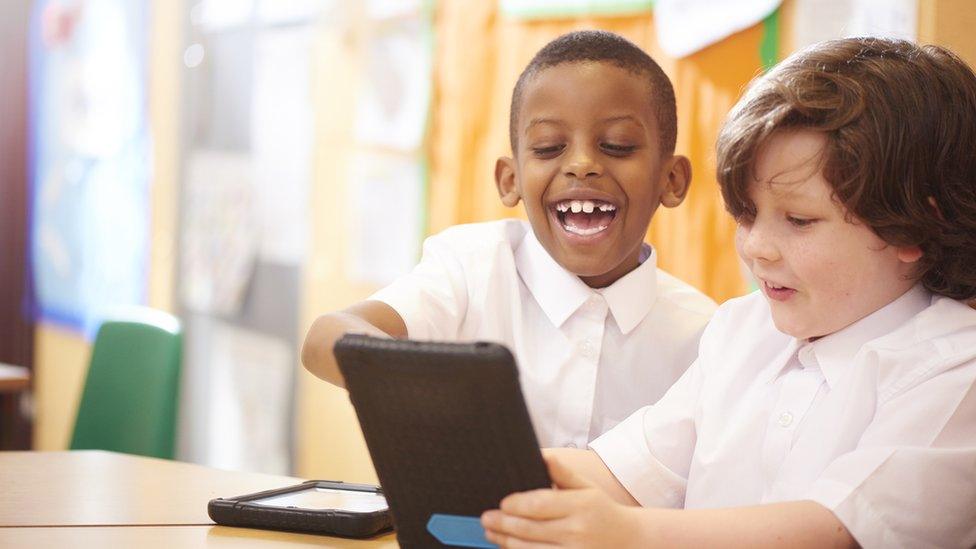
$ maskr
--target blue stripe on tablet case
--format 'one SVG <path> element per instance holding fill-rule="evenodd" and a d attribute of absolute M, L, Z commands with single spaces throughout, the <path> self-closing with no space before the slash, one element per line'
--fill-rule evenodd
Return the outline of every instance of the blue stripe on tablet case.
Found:
<path fill-rule="evenodd" d="M 442 514 L 432 514 L 427 524 L 426 528 L 437 540 L 446 545 L 477 548 L 498 548 L 495 544 L 488 542 L 485 537 L 483 528 L 478 517 L 463 516 Z"/>

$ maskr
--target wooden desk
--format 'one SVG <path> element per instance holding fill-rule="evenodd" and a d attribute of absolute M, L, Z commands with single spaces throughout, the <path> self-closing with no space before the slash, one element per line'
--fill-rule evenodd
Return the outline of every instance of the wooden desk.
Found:
<path fill-rule="evenodd" d="M 186 463 L 100 451 L 74 451 L 70 452 L 0 452 L 0 547 L 38 546 L 187 547 L 273 547 L 277 545 L 375 549 L 397 547 L 394 534 L 389 534 L 366 541 L 215 526 L 206 513 L 207 502 L 215 497 L 240 495 L 301 482 L 298 478 L 220 470 Z"/>
<path fill-rule="evenodd" d="M 0 363 L 0 393 L 13 393 L 22 391 L 28 389 L 30 377 L 29 372 L 26 368 L 20 366 L 16 366 Z"/>
<path fill-rule="evenodd" d="M 213 526 L 171 526 L 149 527 L 137 526 L 117 527 L 0 528 L 0 547 L 20 548 L 47 547 L 98 548 L 137 547 L 141 549 L 205 548 L 262 549 L 299 549 L 303 548 L 360 549 L 391 549 L 399 547 L 392 533 L 371 540 L 356 540 L 283 532 Z"/>

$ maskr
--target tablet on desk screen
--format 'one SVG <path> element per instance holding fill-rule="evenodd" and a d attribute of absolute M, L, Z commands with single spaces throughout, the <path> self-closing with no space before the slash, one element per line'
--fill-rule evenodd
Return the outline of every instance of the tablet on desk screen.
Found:
<path fill-rule="evenodd" d="M 512 492 L 547 487 L 551 484 L 523 398 L 514 359 L 506 347 L 491 343 L 438 343 L 374 338 L 358 335 L 346 335 L 335 346 L 334 351 L 384 493 L 389 504 L 399 543 L 402 548 L 452 546 L 489 547 L 479 523 L 480 513 L 498 506 L 501 499 Z"/>
<path fill-rule="evenodd" d="M 357 513 L 366 513 L 384 511 L 389 508 L 386 501 L 382 494 L 375 492 L 361 492 L 322 487 L 312 485 L 299 490 L 250 500 L 250 504 L 282 508 L 290 507 L 314 510 L 339 510 Z"/>
<path fill-rule="evenodd" d="M 229 526 L 281 530 L 349 537 L 369 537 L 388 530 L 393 526 L 388 506 L 382 491 L 378 486 L 330 481 L 312 480 L 297 485 L 234 497 L 213 499 L 208 504 L 208 514 L 217 524 Z"/>

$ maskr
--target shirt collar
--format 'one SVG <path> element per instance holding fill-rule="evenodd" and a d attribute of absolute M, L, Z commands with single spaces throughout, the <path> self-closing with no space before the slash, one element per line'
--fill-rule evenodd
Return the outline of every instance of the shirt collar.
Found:
<path fill-rule="evenodd" d="M 814 365 L 809 363 L 811 358 L 815 360 L 830 387 L 834 387 L 836 382 L 851 368 L 853 358 L 866 343 L 890 333 L 928 307 L 931 302 L 931 294 L 922 286 L 918 284 L 890 303 L 858 321 L 839 331 L 809 343 L 812 353 L 805 358 L 802 348 L 800 354 L 801 364 L 806 367 Z"/>
<path fill-rule="evenodd" d="M 626 335 L 636 327 L 646 316 L 655 302 L 657 295 L 657 282 L 656 251 L 645 243 L 641 255 L 642 262 L 633 270 L 625 275 L 609 286 L 595 291 L 603 295 L 614 318 L 622 334 Z"/>
<path fill-rule="evenodd" d="M 576 276 L 559 265 L 548 253 L 531 232 L 528 232 L 515 252 L 516 265 L 519 275 L 553 325 L 559 327 L 591 297 L 597 293 L 602 295 L 622 333 L 626 334 L 635 328 L 646 315 L 656 299 L 656 252 L 645 244 L 641 254 L 642 264 L 606 288 L 595 290 L 589 287 Z"/>

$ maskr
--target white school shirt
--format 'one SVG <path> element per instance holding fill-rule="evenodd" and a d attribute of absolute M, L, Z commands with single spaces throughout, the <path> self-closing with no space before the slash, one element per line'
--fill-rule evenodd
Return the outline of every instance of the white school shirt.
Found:
<path fill-rule="evenodd" d="M 453 341 L 491 341 L 506 344 L 517 360 L 522 388 L 540 445 L 586 448 L 586 444 L 643 406 L 657 401 L 694 361 L 701 333 L 716 305 L 692 287 L 656 268 L 656 255 L 647 247 L 647 259 L 637 268 L 606 288 L 594 290 L 556 263 L 535 238 L 527 221 L 506 220 L 455 226 L 425 240 L 422 259 L 412 271 L 368 299 L 385 302 L 401 315 L 411 339 Z"/>
<path fill-rule="evenodd" d="M 972 547 L 976 539 L 976 311 L 957 301 L 934 295 L 917 286 L 893 302 L 843 330 L 812 342 L 798 341 L 776 330 L 764 298 L 759 292 L 721 305 L 702 338 L 699 359 L 659 402 L 636 413 L 590 445 L 641 505 L 695 508 L 729 507 L 811 499 L 831 510 L 863 547 Z"/>

